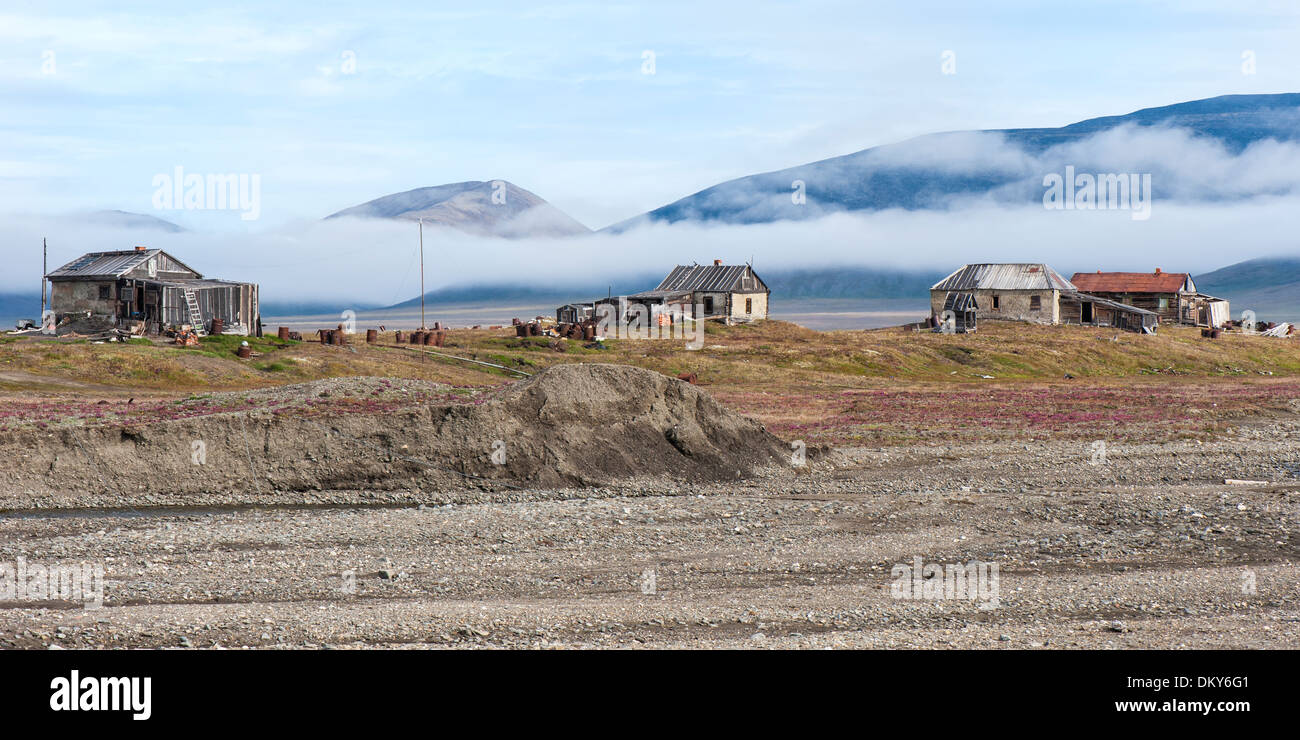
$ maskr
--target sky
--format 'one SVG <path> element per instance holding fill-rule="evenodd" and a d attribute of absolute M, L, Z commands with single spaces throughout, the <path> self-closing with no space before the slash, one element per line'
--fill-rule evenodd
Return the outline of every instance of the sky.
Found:
<path fill-rule="evenodd" d="M 0 224 L 9 235 L 0 248 L 7 253 L 63 223 L 59 248 L 70 255 L 129 235 L 72 230 L 59 218 L 74 211 L 117 209 L 155 215 L 194 230 L 175 244 L 248 253 L 250 263 L 293 264 L 327 243 L 323 258 L 375 265 L 365 273 L 374 287 L 407 258 L 366 262 L 375 248 L 409 236 L 398 230 L 319 232 L 320 217 L 385 194 L 452 181 L 506 179 L 537 194 L 591 228 L 602 228 L 727 179 L 817 160 L 937 131 L 1064 125 L 1082 119 L 1229 93 L 1300 92 L 1300 4 L 1280 1 L 1102 0 L 1087 3 L 999 2 L 792 2 L 336 3 L 0 2 Z M 179 168 L 188 173 L 257 175 L 261 190 L 257 219 L 242 219 L 239 212 L 157 208 L 158 178 Z M 906 215 L 805 226 L 803 238 L 840 233 L 841 249 L 910 221 Z M 712 254 L 779 231 L 692 231 L 684 235 Z M 469 245 L 469 255 L 448 255 L 448 264 L 518 259 L 520 249 L 547 250 L 549 245 Z M 913 224 L 902 239 L 940 239 L 964 225 L 954 220 Z M 1003 233 L 1020 233 L 1029 227 L 995 212 L 984 215 Z M 305 292 L 301 281 L 284 285 L 284 292 Z M 1239 217 L 1224 211 L 1224 229 Z"/>

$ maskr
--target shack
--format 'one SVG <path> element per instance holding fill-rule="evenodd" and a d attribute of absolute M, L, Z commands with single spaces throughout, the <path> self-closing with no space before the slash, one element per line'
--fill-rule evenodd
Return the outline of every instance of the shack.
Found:
<path fill-rule="evenodd" d="M 1140 333 L 1155 334 L 1159 321 L 1159 316 L 1154 312 L 1097 296 L 1071 291 L 1063 292 L 1060 299 L 1060 313 L 1062 323 L 1115 328 Z"/>
<path fill-rule="evenodd" d="M 1230 319 L 1228 301 L 1199 293 L 1190 273 L 1168 273 L 1156 268 L 1152 273 L 1113 272 L 1075 273 L 1071 281 L 1079 290 L 1091 295 L 1154 312 L 1161 322 L 1216 327 L 1226 324 Z"/>
<path fill-rule="evenodd" d="M 721 260 L 714 260 L 712 265 L 677 265 L 655 289 L 626 296 L 627 302 L 645 304 L 652 313 L 673 307 L 702 307 L 702 315 L 705 319 L 722 321 L 728 324 L 749 322 L 766 318 L 771 291 L 749 265 L 724 265 Z M 696 312 L 692 309 L 688 313 L 694 316 Z"/>
<path fill-rule="evenodd" d="M 138 333 L 158 334 L 168 327 L 191 326 L 201 331 L 210 330 L 214 319 L 220 320 L 224 333 L 260 335 L 261 327 L 258 284 L 208 279 L 163 250 L 137 247 L 132 250 L 88 253 L 45 275 L 51 284 L 51 309 L 57 326 L 77 324 L 83 327 L 129 329 Z"/>

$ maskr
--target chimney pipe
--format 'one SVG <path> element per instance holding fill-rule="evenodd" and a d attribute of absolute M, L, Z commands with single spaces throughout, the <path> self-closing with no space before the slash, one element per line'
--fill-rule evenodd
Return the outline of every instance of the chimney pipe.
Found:
<path fill-rule="evenodd" d="M 135 245 L 135 251 L 139 252 L 143 252 L 146 251 L 146 247 L 137 245 L 136 247 Z"/>
<path fill-rule="evenodd" d="M 719 266 L 723 264 L 721 259 L 716 259 L 712 262 L 715 266 Z"/>
<path fill-rule="evenodd" d="M 1162 273 L 1162 272 L 1161 268 L 1156 268 L 1154 273 L 1158 275 Z"/>

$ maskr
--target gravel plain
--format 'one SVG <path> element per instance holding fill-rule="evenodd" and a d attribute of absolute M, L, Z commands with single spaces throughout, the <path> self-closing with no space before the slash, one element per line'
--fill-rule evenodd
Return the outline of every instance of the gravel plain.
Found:
<path fill-rule="evenodd" d="M 804 467 L 766 470 L 744 480 L 700 485 L 647 477 L 594 488 L 405 490 L 230 491 L 199 506 L 146 509 L 141 503 L 96 509 L 11 510 L 0 517 L 0 563 L 99 563 L 105 570 L 104 605 L 96 610 L 68 601 L 0 602 L 0 648 L 311 648 L 408 647 L 607 648 L 1300 648 L 1300 549 L 1293 538 L 1300 521 L 1300 413 L 1241 420 L 1215 440 L 1101 447 L 1075 440 L 840 449 Z M 998 566 L 997 599 L 896 599 L 897 565 L 986 562 Z"/>

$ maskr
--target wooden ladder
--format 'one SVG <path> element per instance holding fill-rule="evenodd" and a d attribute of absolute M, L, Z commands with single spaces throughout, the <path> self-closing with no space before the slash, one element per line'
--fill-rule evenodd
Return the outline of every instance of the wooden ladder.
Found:
<path fill-rule="evenodd" d="M 184 289 L 183 293 L 187 305 L 190 322 L 196 332 L 200 334 L 206 333 L 202 323 L 202 317 L 198 301 L 192 289 Z"/>

